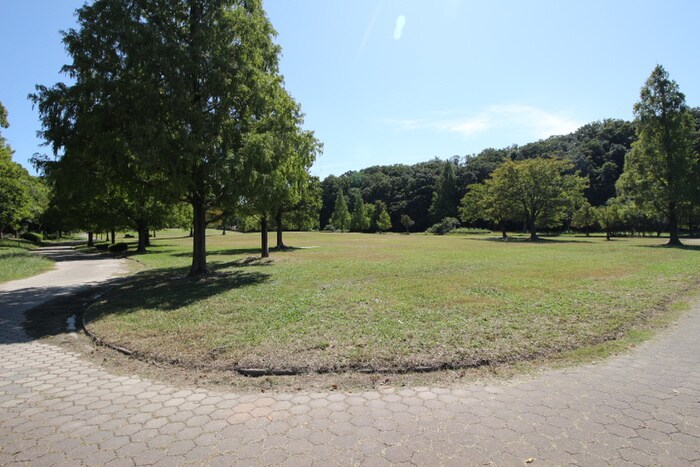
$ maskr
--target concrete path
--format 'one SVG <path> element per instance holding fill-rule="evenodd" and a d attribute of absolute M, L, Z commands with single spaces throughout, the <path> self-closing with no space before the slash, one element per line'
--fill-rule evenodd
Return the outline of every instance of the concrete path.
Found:
<path fill-rule="evenodd" d="M 530 380 L 489 386 L 471 385 L 449 389 L 424 387 L 355 393 L 231 394 L 199 389 L 179 389 L 134 377 L 118 377 L 59 348 L 27 340 L 18 326 L 24 309 L 89 280 L 102 280 L 124 267 L 113 259 L 59 262 L 57 271 L 0 286 L 0 465 L 23 463 L 35 465 L 178 465 L 187 463 L 221 465 L 527 465 L 661 465 L 674 466 L 700 464 L 700 304 L 671 330 L 634 351 L 601 364 L 549 372 Z"/>

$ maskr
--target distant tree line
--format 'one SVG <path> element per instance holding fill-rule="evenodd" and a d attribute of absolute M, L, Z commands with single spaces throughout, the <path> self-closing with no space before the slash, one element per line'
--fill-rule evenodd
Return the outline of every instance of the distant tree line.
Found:
<path fill-rule="evenodd" d="M 587 124 L 569 135 L 555 136 L 521 146 L 511 146 L 500 149 L 488 148 L 477 154 L 462 157 L 455 156 L 447 160 L 436 159 L 412 165 L 375 166 L 357 171 L 351 171 L 339 176 L 328 176 L 322 182 L 322 205 L 320 215 L 320 226 L 333 225 L 332 217 L 338 192 L 342 191 L 348 203 L 348 209 L 352 213 L 360 200 L 365 206 L 374 205 L 378 202 L 386 206 L 394 231 L 404 230 L 401 220 L 405 214 L 414 222 L 412 229 L 423 232 L 446 217 L 459 218 L 461 201 L 471 186 L 482 183 L 491 176 L 496 169 L 507 161 L 519 161 L 543 157 L 551 157 L 568 161 L 571 173 L 577 172 L 588 181 L 584 194 L 586 200 L 593 206 L 603 205 L 616 194 L 615 184 L 623 170 L 625 157 L 636 138 L 634 123 L 621 120 L 607 120 Z M 377 231 L 377 226 L 371 222 L 360 228 L 357 224 L 349 230 L 359 231 Z M 509 228 L 522 228 L 522 221 L 508 223 Z"/>
<path fill-rule="evenodd" d="M 635 122 L 610 119 L 585 125 L 569 135 L 555 136 L 529 144 L 498 149 L 488 148 L 478 154 L 407 165 L 376 166 L 325 178 L 322 182 L 322 201 L 320 224 L 322 228 L 366 232 L 407 229 L 444 233 L 462 224 L 499 230 L 505 239 L 508 231 L 526 231 L 534 241 L 538 231 L 555 231 L 576 229 L 588 235 L 592 230 L 605 231 L 608 238 L 619 233 L 640 234 L 670 232 L 670 244 L 678 245 L 681 228 L 693 234 L 700 225 L 700 108 L 687 108 L 684 96 L 662 67 L 658 65 L 642 88 L 639 102 L 634 106 Z M 376 212 L 382 208 L 386 209 L 390 222 L 380 226 Z"/>

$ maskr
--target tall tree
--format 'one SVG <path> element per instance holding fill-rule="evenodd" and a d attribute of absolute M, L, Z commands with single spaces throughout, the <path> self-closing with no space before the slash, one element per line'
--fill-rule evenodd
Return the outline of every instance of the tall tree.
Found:
<path fill-rule="evenodd" d="M 354 189 L 351 191 L 353 208 L 351 213 L 350 230 L 357 232 L 365 231 L 369 226 L 367 220 L 365 205 L 360 189 Z"/>
<path fill-rule="evenodd" d="M 341 231 L 348 230 L 350 224 L 351 218 L 345 198 L 342 190 L 339 190 L 336 199 L 335 203 L 335 207 L 331 219 L 331 224 L 337 229 Z"/>
<path fill-rule="evenodd" d="M 433 196 L 430 212 L 434 222 L 438 222 L 446 217 L 457 217 L 459 201 L 459 193 L 455 168 L 455 164 L 451 161 L 445 161 L 435 190 Z"/>
<path fill-rule="evenodd" d="M 694 120 L 685 103 L 685 96 L 661 65 L 657 65 L 647 80 L 640 94 L 640 100 L 634 106 L 638 135 L 638 140 L 633 144 L 632 149 L 626 156 L 623 174 L 618 182 L 618 188 L 622 194 L 631 198 L 640 206 L 662 214 L 666 217 L 670 234 L 668 245 L 673 246 L 682 245 L 679 236 L 679 210 L 686 204 L 691 203 L 699 184 L 698 177 L 698 156 L 693 148 Z"/>
<path fill-rule="evenodd" d="M 111 129 L 109 143 L 119 142 L 119 153 L 97 152 L 93 156 L 108 159 L 114 169 L 126 167 L 144 183 L 153 184 L 173 198 L 181 198 L 193 206 L 194 230 L 191 275 L 207 273 L 205 232 L 208 210 L 233 204 L 247 182 L 244 178 L 245 157 L 258 157 L 254 153 L 242 150 L 248 133 L 267 114 L 269 102 L 281 86 L 282 78 L 278 71 L 279 47 L 272 42 L 275 32 L 263 10 L 261 0 L 98 0 L 78 10 L 78 30 L 68 30 L 63 40 L 74 62 L 63 69 L 76 81 L 72 86 L 58 85 L 52 89 L 40 88 L 35 100 L 42 104 L 54 89 L 75 89 L 76 102 L 72 109 L 81 117 L 94 112 L 99 123 L 92 128 Z M 76 114 L 56 112 L 60 124 L 70 127 Z M 43 125 L 51 127 L 52 119 L 46 118 Z M 120 176 L 121 170 L 115 170 L 115 178 Z M 98 132 L 95 137 L 104 137 L 104 132 Z"/>
<path fill-rule="evenodd" d="M 381 234 L 392 229 L 391 219 L 386 209 L 385 205 L 382 204 L 377 217 L 377 228 Z"/>
<path fill-rule="evenodd" d="M 252 125 L 250 131 L 245 135 L 242 150 L 245 156 L 243 165 L 245 178 L 248 182 L 243 189 L 239 203 L 251 214 L 259 216 L 260 221 L 262 257 L 269 257 L 268 226 L 269 220 L 274 217 L 277 225 L 277 234 L 278 248 L 285 248 L 282 240 L 283 214 L 299 201 L 309 176 L 308 171 L 321 147 L 311 132 L 302 130 L 303 116 L 298 105 L 289 95 L 283 87 L 279 86 L 274 94 L 267 101 L 267 108 L 263 115 Z"/>

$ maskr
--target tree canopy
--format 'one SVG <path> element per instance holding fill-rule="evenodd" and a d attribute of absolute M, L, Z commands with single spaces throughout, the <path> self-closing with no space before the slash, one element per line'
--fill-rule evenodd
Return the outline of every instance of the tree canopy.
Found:
<path fill-rule="evenodd" d="M 566 160 L 540 157 L 518 161 L 507 161 L 497 168 L 489 179 L 477 188 L 475 195 L 467 195 L 463 211 L 468 217 L 475 216 L 502 224 L 507 219 L 521 219 L 525 222 L 530 233 L 530 240 L 537 240 L 537 229 L 559 224 L 564 216 L 584 201 L 583 192 L 587 185 L 587 180 L 573 173 L 573 163 Z"/>
<path fill-rule="evenodd" d="M 63 69 L 76 81 L 73 85 L 58 84 L 50 88 L 39 86 L 33 98 L 39 106 L 46 139 L 51 142 L 56 153 L 80 152 L 99 159 L 122 187 L 132 180 L 140 186 L 149 186 L 171 204 L 184 199 L 192 206 L 194 222 L 193 257 L 190 274 L 195 275 L 207 272 L 205 233 L 208 211 L 234 205 L 254 180 L 246 177 L 263 177 L 276 171 L 280 164 L 266 159 L 267 154 L 279 155 L 272 147 L 271 127 L 285 121 L 297 125 L 297 107 L 286 93 L 278 67 L 279 48 L 273 41 L 275 32 L 263 10 L 261 0 L 179 0 L 168 2 L 153 0 L 99 0 L 78 10 L 78 28 L 69 30 L 63 40 L 73 61 Z"/>
<path fill-rule="evenodd" d="M 23 222 L 27 222 L 37 219 L 43 209 L 45 201 L 45 192 L 41 182 L 30 176 L 26 169 L 11 159 L 14 152 L 0 132 L 0 238 L 2 238 L 5 230 L 18 230 Z M 8 111 L 0 101 L 0 128 L 9 128 Z"/>
<path fill-rule="evenodd" d="M 618 183 L 618 187 L 622 195 L 628 197 L 644 210 L 666 216 L 670 233 L 669 245 L 680 245 L 678 221 L 679 212 L 697 201 L 697 191 L 700 184 L 698 155 L 694 149 L 694 140 L 695 122 L 685 103 L 685 96 L 680 91 L 676 82 L 672 80 L 662 66 L 658 65 L 650 75 L 640 93 L 640 100 L 634 107 L 638 134 L 638 138 L 625 160 L 624 172 Z"/>

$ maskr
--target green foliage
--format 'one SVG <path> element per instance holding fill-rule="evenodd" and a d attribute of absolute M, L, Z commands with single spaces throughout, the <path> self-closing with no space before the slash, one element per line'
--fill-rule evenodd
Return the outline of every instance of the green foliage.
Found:
<path fill-rule="evenodd" d="M 11 160 L 14 152 L 0 132 L 0 240 L 5 230 L 19 230 L 22 224 L 36 220 L 43 209 L 38 182 L 19 164 Z M 9 124 L 6 109 L 0 101 L 0 128 L 7 128 Z"/>
<path fill-rule="evenodd" d="M 43 241 L 43 237 L 42 234 L 31 232 L 26 232 L 20 235 L 21 238 L 29 241 L 35 244 L 39 244 Z"/>
<path fill-rule="evenodd" d="M 552 158 L 534 158 L 520 161 L 506 161 L 493 172 L 491 177 L 480 186 L 471 186 L 470 191 L 463 200 L 462 215 L 465 220 L 481 219 L 488 220 L 503 225 L 506 220 L 522 219 L 526 222 L 533 240 L 537 238 L 537 228 L 554 227 L 559 225 L 574 206 L 580 205 L 583 201 L 583 191 L 587 185 L 587 180 L 575 174 L 571 174 L 574 165 L 569 161 Z"/>
<path fill-rule="evenodd" d="M 588 201 L 584 201 L 580 207 L 575 212 L 572 219 L 572 226 L 582 230 L 588 235 L 590 230 L 596 227 L 598 220 L 595 210 Z"/>
<path fill-rule="evenodd" d="M 450 230 L 449 234 L 462 235 L 486 235 L 494 233 L 491 230 L 478 228 L 469 228 L 461 227 Z"/>
<path fill-rule="evenodd" d="M 621 195 L 630 199 L 643 210 L 665 216 L 669 224 L 670 236 L 669 245 L 680 245 L 678 234 L 678 216 L 683 207 L 697 202 L 700 170 L 698 156 L 694 146 L 695 122 L 685 103 L 685 97 L 680 91 L 676 82 L 670 79 L 667 72 L 658 64 L 641 90 L 639 102 L 635 104 L 634 109 L 638 131 L 638 138 L 625 160 L 624 172 L 617 185 Z"/>
<path fill-rule="evenodd" d="M 483 220 L 494 223 L 498 227 L 500 227 L 504 238 L 506 237 L 506 222 L 522 219 L 522 215 L 518 206 L 512 202 L 516 194 L 511 192 L 514 188 L 505 183 L 500 183 L 497 177 L 486 179 L 483 183 L 470 185 L 468 191 L 462 199 L 460 207 L 460 216 L 463 222 L 468 223 L 478 220 Z"/>
<path fill-rule="evenodd" d="M 118 242 L 112 245 L 109 245 L 108 250 L 109 252 L 114 253 L 121 253 L 127 251 L 129 247 L 129 243 L 120 242 Z"/>
<path fill-rule="evenodd" d="M 367 230 L 370 226 L 361 192 L 357 189 L 353 189 L 352 196 L 353 207 L 351 215 L 350 228 L 351 231 L 360 232 Z"/>
<path fill-rule="evenodd" d="M 406 214 L 402 214 L 401 217 L 401 223 L 404 227 L 406 230 L 406 234 L 410 233 L 410 227 L 414 225 L 416 223 Z"/>
<path fill-rule="evenodd" d="M 342 191 L 339 190 L 336 198 L 334 211 L 331 219 L 331 223 L 336 230 L 345 231 L 349 229 L 351 218 L 345 198 Z"/>
<path fill-rule="evenodd" d="M 460 227 L 460 223 L 458 219 L 451 217 L 447 217 L 442 219 L 439 223 L 434 224 L 428 231 L 429 232 L 438 235 L 444 235 L 449 233 Z"/>
<path fill-rule="evenodd" d="M 459 201 L 459 192 L 457 186 L 457 180 L 455 170 L 455 164 L 451 161 L 446 161 L 444 165 L 434 193 L 430 209 L 430 213 L 434 221 L 438 221 L 446 217 L 457 217 L 457 208 Z"/>
<path fill-rule="evenodd" d="M 300 135 L 298 106 L 285 91 L 278 67 L 280 48 L 273 41 L 275 32 L 264 11 L 260 0 L 178 0 L 166 2 L 126 2 L 119 0 L 97 0 L 78 9 L 77 28 L 64 34 L 64 44 L 73 61 L 63 68 L 76 82 L 69 86 L 60 83 L 52 88 L 38 87 L 34 100 L 39 106 L 44 128 L 44 136 L 58 152 L 90 162 L 87 155 L 96 160 L 98 173 L 108 175 L 118 195 L 145 207 L 144 196 L 171 205 L 182 199 L 192 205 L 194 234 L 191 275 L 207 272 L 205 232 L 208 212 L 217 209 L 230 210 L 251 193 L 250 187 L 268 183 L 275 196 L 279 196 L 287 166 L 281 163 L 297 146 L 297 138 L 281 139 L 278 135 Z M 141 216 L 138 220 L 140 238 L 151 220 Z M 302 150 L 297 156 L 304 159 L 309 153 Z M 264 199 L 255 202 L 267 205 Z"/>
<path fill-rule="evenodd" d="M 384 205 L 382 205 L 377 216 L 377 229 L 382 233 L 386 232 L 392 229 L 391 219 Z"/>

